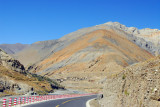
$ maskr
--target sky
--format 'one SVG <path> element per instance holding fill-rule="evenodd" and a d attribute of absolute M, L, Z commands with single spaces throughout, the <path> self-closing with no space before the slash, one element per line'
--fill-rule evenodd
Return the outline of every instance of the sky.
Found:
<path fill-rule="evenodd" d="M 57 39 L 65 35 L 82 28 L 89 27 L 105 23 L 111 21 L 115 22 L 119 22 L 129 27 L 132 26 L 136 27 L 140 29 L 145 28 L 160 29 L 160 0 L 0 0 L 0 44 L 6 43 L 11 44 L 17 43 L 30 44 L 39 41 Z"/>

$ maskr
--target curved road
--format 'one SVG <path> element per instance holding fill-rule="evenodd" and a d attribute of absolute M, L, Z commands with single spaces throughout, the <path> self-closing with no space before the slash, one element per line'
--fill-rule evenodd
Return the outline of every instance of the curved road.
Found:
<path fill-rule="evenodd" d="M 89 96 L 77 97 L 71 98 L 59 99 L 48 101 L 40 103 L 29 105 L 23 107 L 86 107 L 86 102 L 89 100 L 97 97 L 97 95 L 91 95 L 93 96 Z"/>

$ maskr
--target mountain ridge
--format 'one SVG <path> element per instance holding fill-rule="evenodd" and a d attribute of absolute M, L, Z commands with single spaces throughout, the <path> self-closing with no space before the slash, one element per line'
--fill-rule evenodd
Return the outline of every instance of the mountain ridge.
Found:
<path fill-rule="evenodd" d="M 78 89 L 86 91 L 94 92 L 98 92 L 102 89 L 102 85 L 100 81 L 105 80 L 106 76 L 110 76 L 120 72 L 123 68 L 132 64 L 147 60 L 148 59 L 154 57 L 155 53 L 160 53 L 159 49 L 158 44 L 156 45 L 152 39 L 148 37 L 148 42 L 145 38 L 149 36 L 154 37 L 159 41 L 159 30 L 155 30 L 147 29 L 139 30 L 134 27 L 127 27 L 117 22 L 109 22 L 107 23 L 87 28 L 80 29 L 76 31 L 64 36 L 58 40 L 42 41 L 34 43 L 22 51 L 14 55 L 19 61 L 29 68 L 28 70 L 33 73 L 54 79 L 60 82 L 68 88 Z"/>
<path fill-rule="evenodd" d="M 40 75 L 46 76 L 51 78 L 55 78 L 63 80 L 62 84 L 67 87 L 70 88 L 75 88 L 74 86 L 81 88 L 82 87 L 86 87 L 81 84 L 81 82 L 86 82 L 84 83 L 89 84 L 92 80 L 93 78 L 95 82 L 100 81 L 100 78 L 105 78 L 105 77 L 101 75 L 97 76 L 97 73 L 104 74 L 111 73 L 115 65 L 119 69 L 121 69 L 131 64 L 146 60 L 147 59 L 153 57 L 150 53 L 143 49 L 142 49 L 135 44 L 128 40 L 125 35 L 120 34 L 115 31 L 116 30 L 110 29 L 100 29 L 79 37 L 79 34 L 78 37 L 80 39 L 77 39 L 73 42 L 61 50 L 54 53 L 36 65 L 35 70 L 34 68 L 32 72 L 36 73 Z M 97 91 L 93 89 L 94 86 L 90 86 L 90 91 Z M 95 73 L 97 77 L 96 78 L 94 74 L 91 78 L 90 76 L 88 76 Z M 71 40 L 76 38 L 72 38 L 68 39 Z M 75 85 L 70 85 L 73 84 L 77 84 L 77 86 Z M 75 79 L 73 78 L 77 78 L 77 82 Z M 86 92 L 89 89 L 85 89 Z M 64 39 L 66 38 L 68 37 L 64 37 Z M 114 70 L 118 72 L 116 69 Z M 89 78 L 84 78 L 87 77 Z M 86 86 L 89 87 L 88 85 Z"/>
<path fill-rule="evenodd" d="M 21 51 L 30 45 L 26 44 L 17 43 L 15 44 L 0 44 L 0 48 L 4 50 L 6 53 L 11 54 L 16 54 L 16 53 Z"/>
<path fill-rule="evenodd" d="M 22 63 L 26 66 L 30 65 L 31 64 L 37 63 L 49 56 L 53 53 L 58 51 L 64 48 L 72 43 L 76 40 L 79 39 L 85 35 L 96 30 L 105 29 L 112 29 L 116 31 L 116 32 L 121 34 L 125 36 L 129 40 L 136 44 L 140 47 L 148 51 L 154 55 L 156 52 L 157 50 L 157 53 L 160 53 L 160 48 L 158 47 L 159 43 L 155 43 L 155 40 L 159 40 L 160 35 L 159 34 L 159 30 L 154 29 L 150 31 L 151 36 L 152 35 L 154 34 L 156 35 L 156 31 L 158 36 L 153 36 L 153 38 L 151 38 L 148 40 L 145 39 L 146 37 L 142 35 L 142 36 L 138 33 L 134 33 L 137 32 L 146 32 L 149 30 L 145 31 L 147 29 L 143 29 L 139 30 L 137 28 L 133 27 L 126 27 L 126 26 L 121 24 L 118 22 L 109 22 L 107 23 L 98 25 L 86 28 L 80 29 L 74 32 L 68 34 L 57 40 L 53 40 L 53 44 L 49 43 L 47 44 L 47 42 L 46 40 L 46 44 L 43 44 L 43 46 L 45 51 L 45 45 L 47 45 L 50 44 L 50 48 L 44 52 L 43 49 L 35 46 L 35 47 L 32 45 L 22 51 L 15 54 L 14 56 Z M 36 58 L 29 56 L 27 58 L 27 59 L 24 57 L 28 55 L 28 54 L 32 54 Z M 42 54 L 35 52 L 35 50 L 36 50 Z M 42 42 L 39 42 L 39 46 L 41 43 Z M 27 61 L 25 60 L 29 60 L 32 62 Z M 37 47 L 39 48 L 37 50 Z M 39 57 L 36 57 L 37 55 Z M 42 49 L 42 53 L 41 51 Z M 30 53 L 27 53 L 28 52 Z M 39 58 L 40 57 L 42 58 Z"/>

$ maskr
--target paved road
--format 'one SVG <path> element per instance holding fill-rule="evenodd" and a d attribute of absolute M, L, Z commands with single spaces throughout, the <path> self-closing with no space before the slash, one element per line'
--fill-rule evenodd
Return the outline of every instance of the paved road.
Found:
<path fill-rule="evenodd" d="M 60 99 L 49 101 L 41 103 L 34 104 L 26 106 L 24 107 L 86 107 L 86 102 L 89 100 L 97 97 L 97 95 L 94 95 L 90 96 L 78 97 L 74 98 Z"/>

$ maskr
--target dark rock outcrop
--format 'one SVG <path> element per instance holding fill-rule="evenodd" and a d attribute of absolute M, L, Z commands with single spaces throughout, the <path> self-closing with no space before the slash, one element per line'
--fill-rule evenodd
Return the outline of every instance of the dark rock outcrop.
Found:
<path fill-rule="evenodd" d="M 23 65 L 17 60 L 16 60 L 6 53 L 1 49 L 0 50 L 0 65 L 1 65 L 7 68 L 18 72 L 25 73 L 25 69 Z"/>

